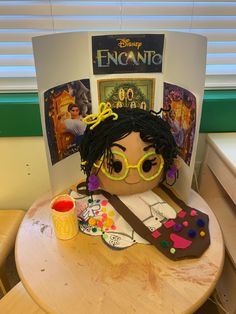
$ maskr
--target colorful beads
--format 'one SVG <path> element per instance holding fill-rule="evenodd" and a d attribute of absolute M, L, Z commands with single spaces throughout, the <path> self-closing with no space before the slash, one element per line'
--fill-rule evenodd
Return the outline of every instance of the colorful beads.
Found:
<path fill-rule="evenodd" d="M 184 221 L 183 224 L 184 227 L 188 227 L 189 224 L 188 221 Z"/>
<path fill-rule="evenodd" d="M 116 213 L 112 210 L 108 210 L 110 211 L 107 213 L 107 209 L 105 206 L 107 205 L 107 201 L 105 200 L 104 199 L 101 203 L 102 207 L 99 209 L 95 211 L 95 216 L 93 217 L 89 217 L 88 222 L 87 222 L 89 226 L 94 227 L 100 228 L 100 230 L 107 231 L 110 229 L 115 230 L 116 230 L 116 227 L 112 218 L 115 214 Z M 95 200 L 96 204 L 98 203 L 97 201 L 101 202 L 99 201 L 101 200 Z M 92 232 L 95 232 L 93 229 L 92 230 Z"/>
<path fill-rule="evenodd" d="M 176 250 L 175 248 L 171 248 L 170 251 L 171 254 L 175 254 Z"/>

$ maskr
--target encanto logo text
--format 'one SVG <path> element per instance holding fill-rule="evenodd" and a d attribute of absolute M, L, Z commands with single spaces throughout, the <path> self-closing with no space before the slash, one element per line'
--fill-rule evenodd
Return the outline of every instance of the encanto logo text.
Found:
<path fill-rule="evenodd" d="M 111 52 L 107 49 L 103 49 L 101 50 L 97 50 L 97 57 L 98 67 L 110 67 L 112 63 L 113 64 L 117 66 L 119 65 L 123 66 L 132 65 L 137 65 L 137 66 L 141 64 L 150 65 L 158 65 L 162 63 L 162 56 L 154 51 L 148 51 L 144 50 L 142 53 L 140 52 L 135 53 L 134 51 L 125 52 L 121 52 L 115 51 Z"/>
<path fill-rule="evenodd" d="M 93 37 L 93 64 L 94 74 L 116 73 L 139 72 L 161 72 L 162 68 L 162 59 L 164 36 L 152 35 L 144 35 L 142 36 L 134 35 L 128 36 L 97 36 Z"/>

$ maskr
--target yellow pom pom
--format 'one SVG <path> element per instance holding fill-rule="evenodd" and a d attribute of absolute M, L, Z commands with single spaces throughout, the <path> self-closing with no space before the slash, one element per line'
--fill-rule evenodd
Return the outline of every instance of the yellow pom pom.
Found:
<path fill-rule="evenodd" d="M 115 212 L 111 210 L 108 212 L 108 214 L 111 218 L 112 217 L 115 215 Z"/>
<path fill-rule="evenodd" d="M 201 237 L 204 237 L 206 235 L 204 231 L 201 231 L 200 234 Z"/>
<path fill-rule="evenodd" d="M 95 218 L 91 217 L 90 219 L 89 217 L 88 224 L 91 226 L 95 226 L 96 224 L 97 223 Z"/>
<path fill-rule="evenodd" d="M 114 223 L 112 219 L 111 218 L 107 218 L 104 224 L 105 227 L 110 228 Z"/>

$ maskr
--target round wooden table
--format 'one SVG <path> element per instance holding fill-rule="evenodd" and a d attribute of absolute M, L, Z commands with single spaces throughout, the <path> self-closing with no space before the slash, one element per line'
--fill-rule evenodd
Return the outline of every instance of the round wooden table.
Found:
<path fill-rule="evenodd" d="M 224 260 L 224 247 L 221 230 L 215 216 L 201 197 L 192 190 L 189 205 L 195 207 L 208 214 L 210 218 L 211 245 L 200 258 L 177 261 L 172 261 L 163 256 L 154 246 L 138 244 L 123 250 L 112 250 L 105 245 L 100 237 L 95 237 L 79 233 L 74 239 L 64 241 L 56 239 L 54 232 L 49 206 L 50 198 L 45 197 L 35 202 L 26 215 L 19 230 L 16 243 L 16 260 L 18 272 L 24 286 L 36 303 L 48 313 L 87 313 L 123 313 L 149 313 L 192 313 L 202 305 L 213 291 L 221 272 Z"/>

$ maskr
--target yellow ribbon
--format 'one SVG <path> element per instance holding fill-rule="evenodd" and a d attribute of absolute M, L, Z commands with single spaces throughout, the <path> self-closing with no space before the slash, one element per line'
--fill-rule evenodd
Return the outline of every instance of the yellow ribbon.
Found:
<path fill-rule="evenodd" d="M 117 120 L 118 118 L 118 114 L 114 113 L 111 108 L 111 106 L 103 102 L 101 104 L 100 102 L 98 114 L 91 114 L 86 116 L 83 120 L 84 123 L 88 125 L 92 124 L 92 126 L 90 126 L 90 130 L 94 129 L 100 122 L 106 119 L 111 116 L 113 116 L 113 120 Z"/>

